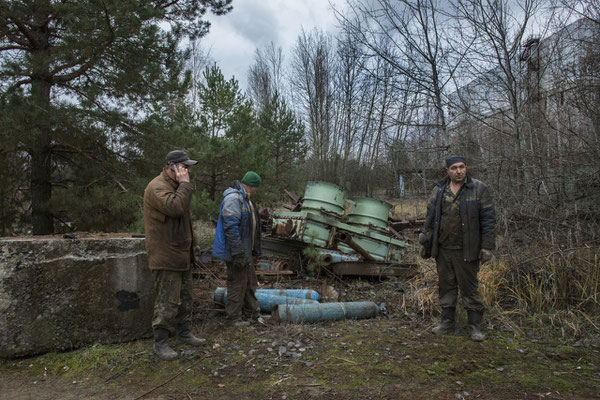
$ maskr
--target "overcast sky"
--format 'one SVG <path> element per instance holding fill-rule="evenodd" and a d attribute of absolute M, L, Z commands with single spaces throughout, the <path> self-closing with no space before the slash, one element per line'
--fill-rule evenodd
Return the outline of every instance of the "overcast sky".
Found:
<path fill-rule="evenodd" d="M 284 62 L 289 62 L 289 53 L 303 27 L 309 33 L 314 27 L 330 32 L 335 32 L 337 24 L 328 0 L 233 0 L 233 11 L 223 16 L 208 16 L 212 24 L 209 34 L 201 40 L 200 44 L 204 50 L 209 52 L 211 57 L 221 69 L 227 80 L 233 76 L 240 82 L 240 89 L 247 91 L 247 70 L 253 62 L 256 47 L 262 49 L 271 42 L 283 49 L 284 55 Z M 342 0 L 335 0 L 334 4 L 343 4 Z"/>

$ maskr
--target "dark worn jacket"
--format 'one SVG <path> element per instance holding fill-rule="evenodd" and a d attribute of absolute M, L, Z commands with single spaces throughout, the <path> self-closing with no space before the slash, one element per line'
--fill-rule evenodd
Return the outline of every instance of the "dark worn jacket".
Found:
<path fill-rule="evenodd" d="M 189 210 L 193 189 L 190 183 L 186 182 L 177 183 L 164 171 L 147 185 L 144 194 L 144 212 L 145 242 L 149 267 L 153 270 L 161 270 L 184 271 L 188 270 L 193 259 L 193 236 L 191 220 Z"/>
<path fill-rule="evenodd" d="M 479 180 L 468 177 L 465 186 L 459 195 L 459 206 L 461 222 L 463 229 L 463 252 L 465 261 L 477 261 L 481 249 L 493 250 L 495 246 L 495 209 L 488 188 Z M 442 199 L 444 191 L 449 183 L 449 176 L 435 185 L 428 203 L 426 220 L 423 229 L 426 238 L 420 243 L 430 250 L 431 256 L 436 257 L 438 253 L 438 240 L 440 227 Z"/>
<path fill-rule="evenodd" d="M 243 187 L 238 181 L 234 181 L 231 186 L 223 192 L 224 198 L 222 202 L 217 224 L 213 245 L 212 255 L 226 261 L 231 261 L 234 256 L 242 255 L 247 262 L 250 262 L 254 256 L 259 256 L 261 252 L 260 216 L 256 207 L 254 207 L 254 218 L 256 222 L 256 226 L 254 230 L 254 237 L 252 236 L 253 228 L 253 221 L 251 201 Z"/>

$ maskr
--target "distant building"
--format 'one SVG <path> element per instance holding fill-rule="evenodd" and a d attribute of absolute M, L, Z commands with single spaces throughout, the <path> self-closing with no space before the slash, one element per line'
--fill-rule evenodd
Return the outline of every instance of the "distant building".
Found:
<path fill-rule="evenodd" d="M 547 38 L 529 38 L 523 43 L 521 53 L 510 63 L 514 79 L 507 79 L 506 73 L 499 67 L 488 71 L 450 95 L 448 104 L 449 130 L 454 146 L 460 149 L 462 153 L 486 162 L 490 159 L 537 156 L 544 159 L 540 166 L 546 167 L 558 158 L 572 156 L 573 149 L 585 143 L 565 142 L 563 132 L 590 128 L 591 116 L 582 101 L 595 101 L 600 107 L 600 99 L 589 98 L 597 95 L 597 88 L 600 81 L 600 27 L 596 21 L 584 18 L 573 23 Z"/>

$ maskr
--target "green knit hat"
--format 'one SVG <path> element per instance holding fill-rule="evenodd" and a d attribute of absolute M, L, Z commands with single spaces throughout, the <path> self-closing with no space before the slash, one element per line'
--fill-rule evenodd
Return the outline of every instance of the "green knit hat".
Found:
<path fill-rule="evenodd" d="M 255 187 L 259 187 L 261 183 L 261 179 L 259 175 L 255 172 L 251 171 L 246 172 L 246 173 L 241 181 L 241 183 L 248 185 L 246 186 Z"/>

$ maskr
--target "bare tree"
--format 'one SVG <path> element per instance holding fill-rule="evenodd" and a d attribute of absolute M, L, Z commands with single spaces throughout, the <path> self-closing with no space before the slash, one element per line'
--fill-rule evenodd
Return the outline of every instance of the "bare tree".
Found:
<path fill-rule="evenodd" d="M 314 31 L 308 35 L 304 30 L 299 37 L 293 50 L 291 83 L 294 99 L 300 108 L 300 112 L 307 122 L 310 153 L 308 157 L 314 160 L 315 173 L 318 178 L 323 178 L 329 176 L 335 176 L 335 172 L 331 170 L 333 166 L 328 163 L 332 144 L 333 92 L 333 74 L 335 63 L 332 48 L 331 39 L 322 32 Z"/>
<path fill-rule="evenodd" d="M 411 90 L 416 90 L 431 101 L 423 101 L 433 107 L 434 119 L 432 123 L 435 127 L 435 144 L 442 152 L 448 145 L 447 118 L 445 108 L 445 92 L 457 65 L 461 60 L 460 56 L 451 57 L 451 48 L 446 44 L 445 27 L 448 19 L 440 12 L 441 6 L 437 0 L 404 0 L 395 2 L 388 0 L 347 0 L 348 11 L 344 13 L 336 10 L 336 15 L 344 30 L 367 49 L 370 56 L 380 58 L 398 74 L 410 78 Z"/>
<path fill-rule="evenodd" d="M 210 52 L 203 49 L 201 45 L 201 41 L 197 39 L 191 42 L 189 50 L 190 52 L 190 57 L 187 63 L 191 74 L 191 86 L 189 96 L 190 103 L 193 110 L 196 115 L 200 112 L 198 94 L 198 89 L 204 80 L 203 73 L 205 69 L 210 64 L 215 62 L 211 60 Z"/>
<path fill-rule="evenodd" d="M 534 16 L 540 11 L 542 0 L 526 0 L 522 2 L 512 2 L 505 0 L 490 2 L 483 0 L 457 0 L 454 4 L 454 12 L 459 24 L 456 31 L 464 47 L 469 49 L 469 57 L 465 59 L 471 82 L 460 89 L 457 93 L 462 106 L 461 112 L 468 110 L 469 115 L 479 119 L 484 124 L 496 131 L 499 137 L 505 137 L 513 144 L 510 154 L 512 168 L 511 175 L 518 176 L 520 181 L 525 180 L 529 170 L 526 160 L 527 145 L 526 128 L 528 108 L 524 106 L 531 101 L 531 97 L 537 95 L 535 90 L 526 91 L 526 65 L 520 58 L 526 38 L 530 31 Z M 533 41 L 529 44 L 534 47 L 537 42 Z"/>
<path fill-rule="evenodd" d="M 256 49 L 254 59 L 254 64 L 249 68 L 248 75 L 248 92 L 255 105 L 258 109 L 262 109 L 271 102 L 276 93 L 284 96 L 283 83 L 283 56 L 281 47 L 275 47 L 275 44 L 273 42 L 261 49 Z"/>
<path fill-rule="evenodd" d="M 361 83 L 364 78 L 363 67 L 364 60 L 361 53 L 360 45 L 352 41 L 351 37 L 347 35 L 342 35 L 338 42 L 337 46 L 338 68 L 335 77 L 335 85 L 336 89 L 334 93 L 336 104 L 335 132 L 334 136 L 335 148 L 341 154 L 342 162 L 345 164 L 351 156 L 352 152 L 361 123 L 361 113 L 363 106 L 364 91 L 362 90 Z"/>

